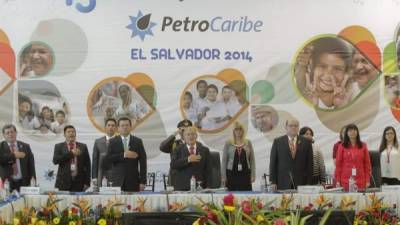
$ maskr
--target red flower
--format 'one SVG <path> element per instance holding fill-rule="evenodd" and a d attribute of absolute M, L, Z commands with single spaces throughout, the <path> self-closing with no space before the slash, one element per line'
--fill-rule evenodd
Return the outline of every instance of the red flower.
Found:
<path fill-rule="evenodd" d="M 285 225 L 285 223 L 284 219 L 277 219 L 276 221 L 275 219 L 274 225 Z"/>
<path fill-rule="evenodd" d="M 375 211 L 376 212 L 372 212 L 372 216 L 376 218 L 379 218 L 380 217 L 380 213 Z"/>
<path fill-rule="evenodd" d="M 383 215 L 384 222 L 385 220 L 386 222 L 389 218 L 390 216 L 386 211 Z"/>
<path fill-rule="evenodd" d="M 130 211 L 132 208 L 133 207 L 129 204 L 127 205 L 127 209 Z"/>
<path fill-rule="evenodd" d="M 332 203 L 329 203 L 328 206 L 330 208 L 334 207 L 333 206 Z"/>
<path fill-rule="evenodd" d="M 78 213 L 78 209 L 74 207 L 73 208 L 72 206 L 71 211 L 73 214 L 77 214 Z"/>
<path fill-rule="evenodd" d="M 304 211 L 310 211 L 311 209 L 311 207 L 310 206 L 306 206 L 305 208 L 304 206 Z"/>
<path fill-rule="evenodd" d="M 64 210 L 63 211 L 63 215 L 66 216 L 68 215 L 68 210 L 66 209 Z"/>
<path fill-rule="evenodd" d="M 264 208 L 263 207 L 263 206 L 262 202 L 258 202 L 257 204 L 257 208 L 260 209 Z"/>
<path fill-rule="evenodd" d="M 46 215 L 46 218 L 49 214 L 50 213 L 48 209 L 44 208 L 42 212 L 45 217 Z"/>
<path fill-rule="evenodd" d="M 243 201 L 241 204 L 241 206 L 243 210 L 244 213 L 249 214 L 250 214 L 252 210 L 251 205 L 249 201 Z"/>
<path fill-rule="evenodd" d="M 311 203 L 310 202 L 308 206 L 311 208 L 313 208 L 315 206 Z"/>
<path fill-rule="evenodd" d="M 231 193 L 229 194 L 226 196 L 225 196 L 223 200 L 224 204 L 224 205 L 229 206 L 233 206 L 234 204 L 234 197 Z"/>
<path fill-rule="evenodd" d="M 207 215 L 207 218 L 215 223 L 218 223 L 218 219 L 216 214 L 215 214 L 210 211 L 209 211 Z"/>

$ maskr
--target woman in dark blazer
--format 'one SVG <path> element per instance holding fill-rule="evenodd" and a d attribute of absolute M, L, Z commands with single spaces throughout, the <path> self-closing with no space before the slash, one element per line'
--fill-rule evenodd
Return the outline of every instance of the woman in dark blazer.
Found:
<path fill-rule="evenodd" d="M 226 142 L 223 150 L 222 163 L 221 169 L 222 179 L 222 183 L 227 187 L 229 191 L 252 191 L 252 184 L 255 180 L 255 162 L 254 151 L 250 140 L 245 138 L 245 132 L 243 127 L 240 123 L 236 122 L 233 130 L 232 139 Z"/>

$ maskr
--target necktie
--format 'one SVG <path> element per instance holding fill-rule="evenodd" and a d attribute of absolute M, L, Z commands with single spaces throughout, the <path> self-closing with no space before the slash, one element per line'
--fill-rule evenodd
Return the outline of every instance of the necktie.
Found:
<path fill-rule="evenodd" d="M 124 149 L 125 151 L 129 149 L 128 148 L 127 137 L 123 137 L 123 143 Z"/>
<path fill-rule="evenodd" d="M 194 150 L 194 146 L 190 146 L 189 151 L 190 155 L 191 155 L 195 154 Z"/>
<path fill-rule="evenodd" d="M 71 142 L 67 145 L 69 146 L 69 150 L 72 151 L 73 148 L 74 150 L 74 144 L 75 143 Z M 76 157 L 74 156 L 71 163 L 75 163 L 76 161 Z"/>
<path fill-rule="evenodd" d="M 17 162 L 16 162 L 12 164 L 13 174 L 13 175 L 17 175 L 18 173 L 18 171 Z M 15 143 L 12 143 L 11 145 L 11 149 L 12 153 L 15 153 L 16 149 L 16 147 Z"/>
<path fill-rule="evenodd" d="M 294 159 L 296 154 L 296 147 L 295 138 L 291 138 L 289 142 L 289 146 L 291 151 L 292 158 Z"/>

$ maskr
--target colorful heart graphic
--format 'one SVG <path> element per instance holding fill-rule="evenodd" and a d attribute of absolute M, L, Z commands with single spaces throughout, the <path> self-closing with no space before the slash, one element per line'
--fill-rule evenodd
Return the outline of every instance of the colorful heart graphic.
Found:
<path fill-rule="evenodd" d="M 133 122 L 133 129 L 134 129 L 149 117 L 155 110 L 156 100 L 156 96 L 153 82 L 149 76 L 143 73 L 132 73 L 125 78 L 123 77 L 111 77 L 101 81 L 92 89 L 89 95 L 87 103 L 87 112 L 92 123 L 99 131 L 104 132 L 104 120 L 108 118 L 113 118 L 118 119 L 122 117 L 129 117 Z"/>
<path fill-rule="evenodd" d="M 367 127 L 373 120 L 378 113 L 379 103 L 379 85 L 377 81 L 381 72 L 381 53 L 372 34 L 366 28 L 359 26 L 350 26 L 339 32 L 338 35 L 330 34 L 316 36 L 303 45 L 294 57 L 293 70 L 293 83 L 299 95 L 304 99 L 306 103 L 313 107 L 322 123 L 330 129 L 334 131 L 339 131 L 341 127 L 349 123 L 357 123 L 361 129 Z M 370 108 L 364 111 L 366 105 Z"/>
<path fill-rule="evenodd" d="M 2 95 L 12 84 L 14 80 L 15 82 L 16 77 L 15 76 L 15 54 L 13 50 L 10 45 L 9 40 L 5 32 L 0 29 L 0 95 Z"/>

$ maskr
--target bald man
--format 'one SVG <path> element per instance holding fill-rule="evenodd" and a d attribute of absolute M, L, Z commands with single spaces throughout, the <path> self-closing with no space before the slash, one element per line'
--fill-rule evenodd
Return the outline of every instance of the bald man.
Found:
<path fill-rule="evenodd" d="M 274 190 L 296 189 L 300 185 L 312 185 L 313 161 L 313 153 L 311 141 L 298 135 L 299 129 L 299 121 L 295 119 L 290 119 L 285 122 L 286 135 L 276 138 L 273 143 L 270 155 L 270 173 L 269 177 Z"/>

